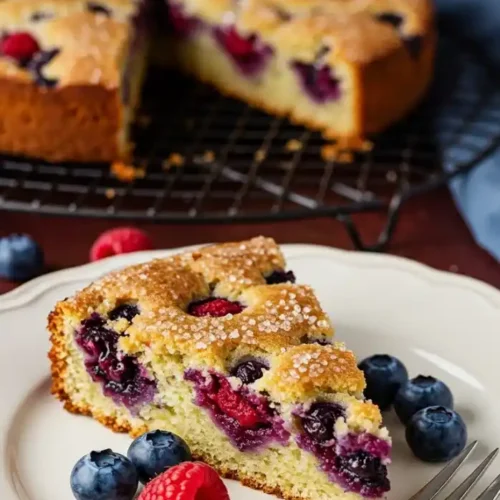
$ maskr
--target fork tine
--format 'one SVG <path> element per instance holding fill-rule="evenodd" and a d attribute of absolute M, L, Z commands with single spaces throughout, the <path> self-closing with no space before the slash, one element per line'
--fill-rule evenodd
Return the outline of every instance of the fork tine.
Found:
<path fill-rule="evenodd" d="M 432 500 L 437 496 L 453 477 L 463 463 L 467 459 L 477 446 L 478 441 L 474 441 L 469 445 L 454 459 L 426 485 L 408 500 Z"/>
<path fill-rule="evenodd" d="M 498 447 L 486 457 L 483 461 L 452 493 L 448 496 L 446 500 L 463 500 L 486 471 L 496 457 L 499 451 Z"/>
<path fill-rule="evenodd" d="M 477 499 L 478 500 L 495 500 L 499 497 L 500 491 L 500 476 L 499 474 L 487 488 Z"/>

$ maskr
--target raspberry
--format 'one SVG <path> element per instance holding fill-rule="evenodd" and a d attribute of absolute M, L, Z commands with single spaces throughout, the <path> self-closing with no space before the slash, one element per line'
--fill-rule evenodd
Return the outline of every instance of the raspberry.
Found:
<path fill-rule="evenodd" d="M 227 415 L 237 420 L 240 425 L 247 428 L 255 427 L 261 420 L 257 411 L 253 408 L 249 402 L 244 399 L 241 395 L 233 391 L 228 381 L 221 381 L 221 387 L 215 397 L 217 403 L 220 409 Z"/>
<path fill-rule="evenodd" d="M 189 314 L 199 317 L 204 316 L 221 317 L 230 314 L 239 314 L 244 308 L 240 303 L 221 298 L 211 298 L 190 304 L 189 309 Z"/>
<path fill-rule="evenodd" d="M 247 39 L 240 36 L 234 28 L 230 28 L 224 33 L 225 43 L 228 50 L 233 54 L 238 55 L 243 55 L 255 52 L 254 51 L 254 41 L 253 36 Z"/>
<path fill-rule="evenodd" d="M 116 228 L 102 233 L 93 244 L 90 253 L 90 260 L 94 261 L 115 255 L 134 252 L 138 251 L 149 250 L 153 248 L 152 242 L 148 235 L 139 229 L 124 227 L 122 228 Z"/>
<path fill-rule="evenodd" d="M 26 63 L 33 58 L 36 53 L 40 51 L 40 46 L 34 37 L 30 34 L 26 32 L 18 32 L 5 36 L 0 42 L 0 54 L 14 59 L 21 63 Z"/>
<path fill-rule="evenodd" d="M 228 492 L 223 482 L 214 469 L 204 464 L 197 462 L 184 462 L 179 465 L 172 467 L 162 474 L 147 484 L 137 499 L 139 500 L 230 500 Z"/>

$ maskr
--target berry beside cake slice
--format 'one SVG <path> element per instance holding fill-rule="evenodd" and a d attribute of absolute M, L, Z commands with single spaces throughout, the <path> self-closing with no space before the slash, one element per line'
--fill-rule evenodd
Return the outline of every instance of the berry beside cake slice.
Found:
<path fill-rule="evenodd" d="M 114 430 L 135 435 L 158 428 L 171 431 L 185 438 L 194 456 L 217 469 L 224 476 L 238 479 L 249 486 L 292 500 L 320 500 L 382 498 L 389 489 L 387 466 L 390 461 L 391 440 L 382 424 L 379 408 L 363 398 L 365 381 L 352 352 L 333 340 L 333 328 L 310 287 L 295 283 L 294 273 L 287 270 L 283 255 L 273 239 L 257 238 L 245 242 L 222 244 L 134 266 L 107 275 L 70 298 L 58 303 L 49 317 L 53 392 L 71 412 L 89 415 Z"/>
<path fill-rule="evenodd" d="M 0 3 L 0 152 L 54 161 L 105 162 L 127 157 L 130 151 L 129 128 L 138 104 L 145 67 L 148 37 L 146 0 L 101 0 L 95 1 L 73 0 L 6 0 Z"/>

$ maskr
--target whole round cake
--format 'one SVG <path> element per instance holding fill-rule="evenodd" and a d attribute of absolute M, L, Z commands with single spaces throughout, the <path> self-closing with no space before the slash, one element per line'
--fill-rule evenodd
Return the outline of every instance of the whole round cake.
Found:
<path fill-rule="evenodd" d="M 167 53 L 169 63 L 228 94 L 274 114 L 287 117 L 295 122 L 321 131 L 329 138 L 360 139 L 381 131 L 408 113 L 422 98 L 432 78 L 436 38 L 432 0 L 170 0 L 166 2 L 149 0 L 52 0 L 41 3 L 36 0 L 0 0 L 0 153 L 42 158 L 49 161 L 107 162 L 130 157 L 129 129 L 137 109 L 151 45 Z"/>

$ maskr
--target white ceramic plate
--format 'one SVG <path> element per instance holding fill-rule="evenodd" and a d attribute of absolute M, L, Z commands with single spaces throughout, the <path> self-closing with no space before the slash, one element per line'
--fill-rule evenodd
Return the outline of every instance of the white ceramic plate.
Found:
<path fill-rule="evenodd" d="M 315 246 L 293 245 L 284 247 L 290 269 L 294 270 L 300 282 L 312 284 L 337 327 L 338 338 L 347 342 L 360 358 L 379 352 L 394 354 L 405 362 L 411 374 L 431 374 L 444 380 L 453 389 L 457 407 L 468 424 L 470 439 L 478 439 L 481 444 L 471 465 L 477 464 L 487 451 L 500 444 L 500 402 L 498 357 L 500 353 L 500 292 L 475 280 L 439 272 L 404 259 L 385 256 L 351 253 Z M 112 448 L 124 454 L 130 442 L 128 436 L 115 434 L 88 418 L 69 415 L 49 394 L 48 336 L 45 331 L 46 316 L 57 300 L 64 298 L 94 279 L 111 270 L 172 252 L 161 251 L 122 256 L 41 277 L 0 298 L 0 489 L 1 500 L 68 500 L 72 497 L 68 482 L 71 469 L 78 458 L 93 449 Z M 404 441 L 403 430 L 390 412 L 385 418 L 394 438 L 394 464 L 391 468 L 392 489 L 390 500 L 405 500 L 436 472 L 436 467 L 424 464 L 413 458 Z M 228 481 L 232 500 L 264 500 L 273 498 Z M 479 484 L 481 488 L 500 471 L 500 460 Z"/>

